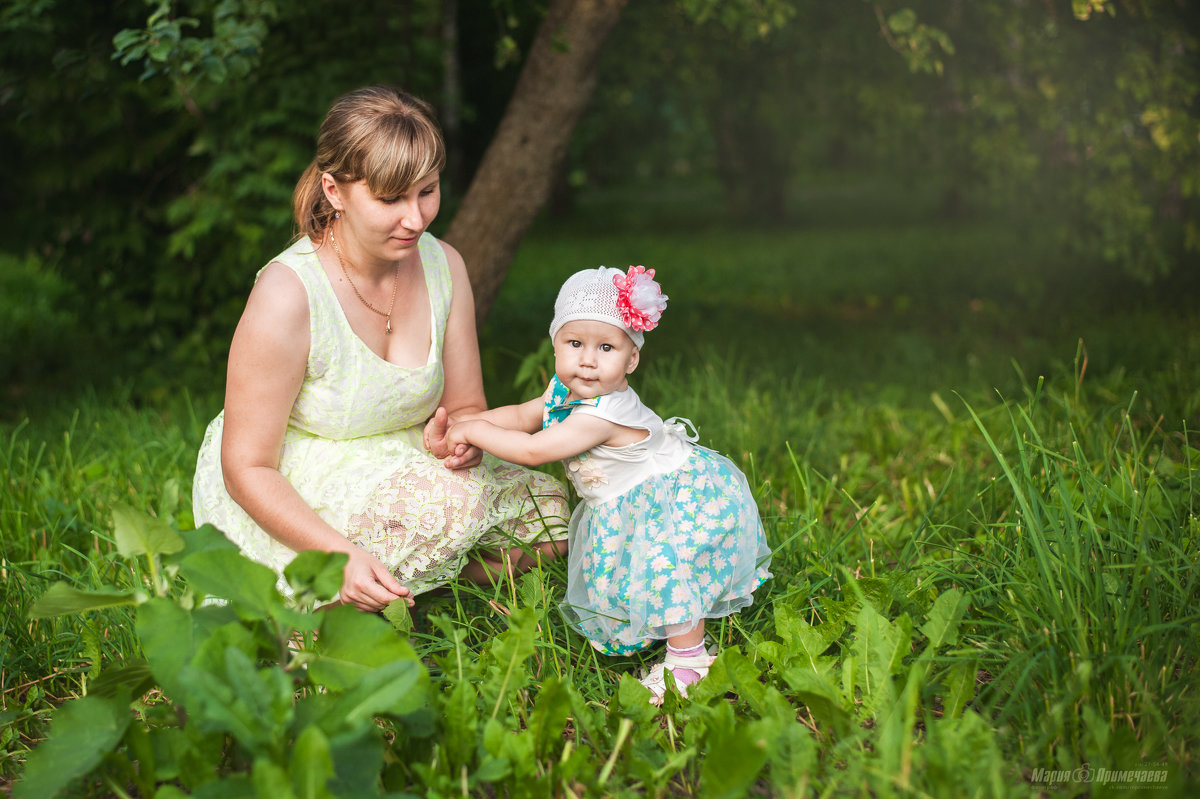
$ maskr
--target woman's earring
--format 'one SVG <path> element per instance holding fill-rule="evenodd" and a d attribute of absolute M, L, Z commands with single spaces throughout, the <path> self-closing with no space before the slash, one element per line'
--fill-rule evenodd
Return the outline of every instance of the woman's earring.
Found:
<path fill-rule="evenodd" d="M 341 216 L 341 214 L 340 210 L 335 209 L 334 218 L 338 220 Z"/>

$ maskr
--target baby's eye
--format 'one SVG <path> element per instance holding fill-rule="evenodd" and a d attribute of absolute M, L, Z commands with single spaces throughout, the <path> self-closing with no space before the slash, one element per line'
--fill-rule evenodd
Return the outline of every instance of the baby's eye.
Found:
<path fill-rule="evenodd" d="M 568 345 L 573 348 L 578 348 L 582 346 L 581 342 L 577 340 L 568 340 Z"/>
<path fill-rule="evenodd" d="M 601 345 L 601 350 L 604 352 L 609 352 L 613 350 L 613 345 L 606 343 Z"/>

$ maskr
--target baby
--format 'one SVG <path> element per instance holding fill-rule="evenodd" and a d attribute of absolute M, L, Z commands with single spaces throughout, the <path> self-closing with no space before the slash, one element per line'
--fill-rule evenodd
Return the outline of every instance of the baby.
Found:
<path fill-rule="evenodd" d="M 652 271 L 636 265 L 625 273 L 604 267 L 576 272 L 560 288 L 549 332 L 554 346 L 555 374 L 543 396 L 518 405 L 501 407 L 458 421 L 446 433 L 449 446 L 472 445 L 510 462 L 532 466 L 560 460 L 581 499 L 570 520 L 568 587 L 562 610 L 569 623 L 605 655 L 630 654 L 665 638 L 667 654 L 642 679 L 655 704 L 661 703 L 669 670 L 680 693 L 705 676 L 715 656 L 704 645 L 705 620 L 729 615 L 752 603 L 752 593 L 769 575 L 770 552 L 752 493 L 742 472 L 728 458 L 697 444 L 690 421 L 672 418 L 665 421 L 643 404 L 627 380 L 639 364 L 645 332 L 655 329 L 667 302 Z"/>

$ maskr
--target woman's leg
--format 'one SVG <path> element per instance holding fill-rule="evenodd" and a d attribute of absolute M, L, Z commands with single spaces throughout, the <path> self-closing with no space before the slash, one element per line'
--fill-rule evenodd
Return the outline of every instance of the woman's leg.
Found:
<path fill-rule="evenodd" d="M 518 547 L 507 548 L 487 555 L 472 555 L 461 573 L 463 577 L 472 582 L 483 585 L 493 585 L 504 574 L 511 576 L 524 572 L 536 565 L 541 560 L 545 562 L 567 554 L 567 540 L 538 542 L 530 545 L 529 551 Z"/>
<path fill-rule="evenodd" d="M 379 484 L 365 511 L 351 517 L 346 528 L 347 538 L 381 560 L 401 582 L 418 593 L 452 581 L 460 575 L 488 585 L 500 575 L 529 568 L 540 556 L 549 558 L 561 552 L 560 546 L 544 539 L 563 536 L 569 512 L 563 487 L 549 475 L 506 464 L 451 471 L 431 459 L 413 461 Z M 519 551 L 520 545 L 530 550 L 531 554 Z"/>

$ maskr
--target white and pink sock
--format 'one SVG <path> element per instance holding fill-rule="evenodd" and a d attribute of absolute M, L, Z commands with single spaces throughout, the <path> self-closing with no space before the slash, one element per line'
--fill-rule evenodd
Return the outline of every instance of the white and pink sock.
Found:
<path fill-rule="evenodd" d="M 671 670 L 677 684 L 682 685 L 690 685 L 700 680 L 700 675 L 692 669 L 676 666 Z M 684 648 L 676 648 L 668 643 L 666 652 L 677 657 L 695 657 L 706 654 L 706 649 L 703 642 L 692 647 Z"/>

